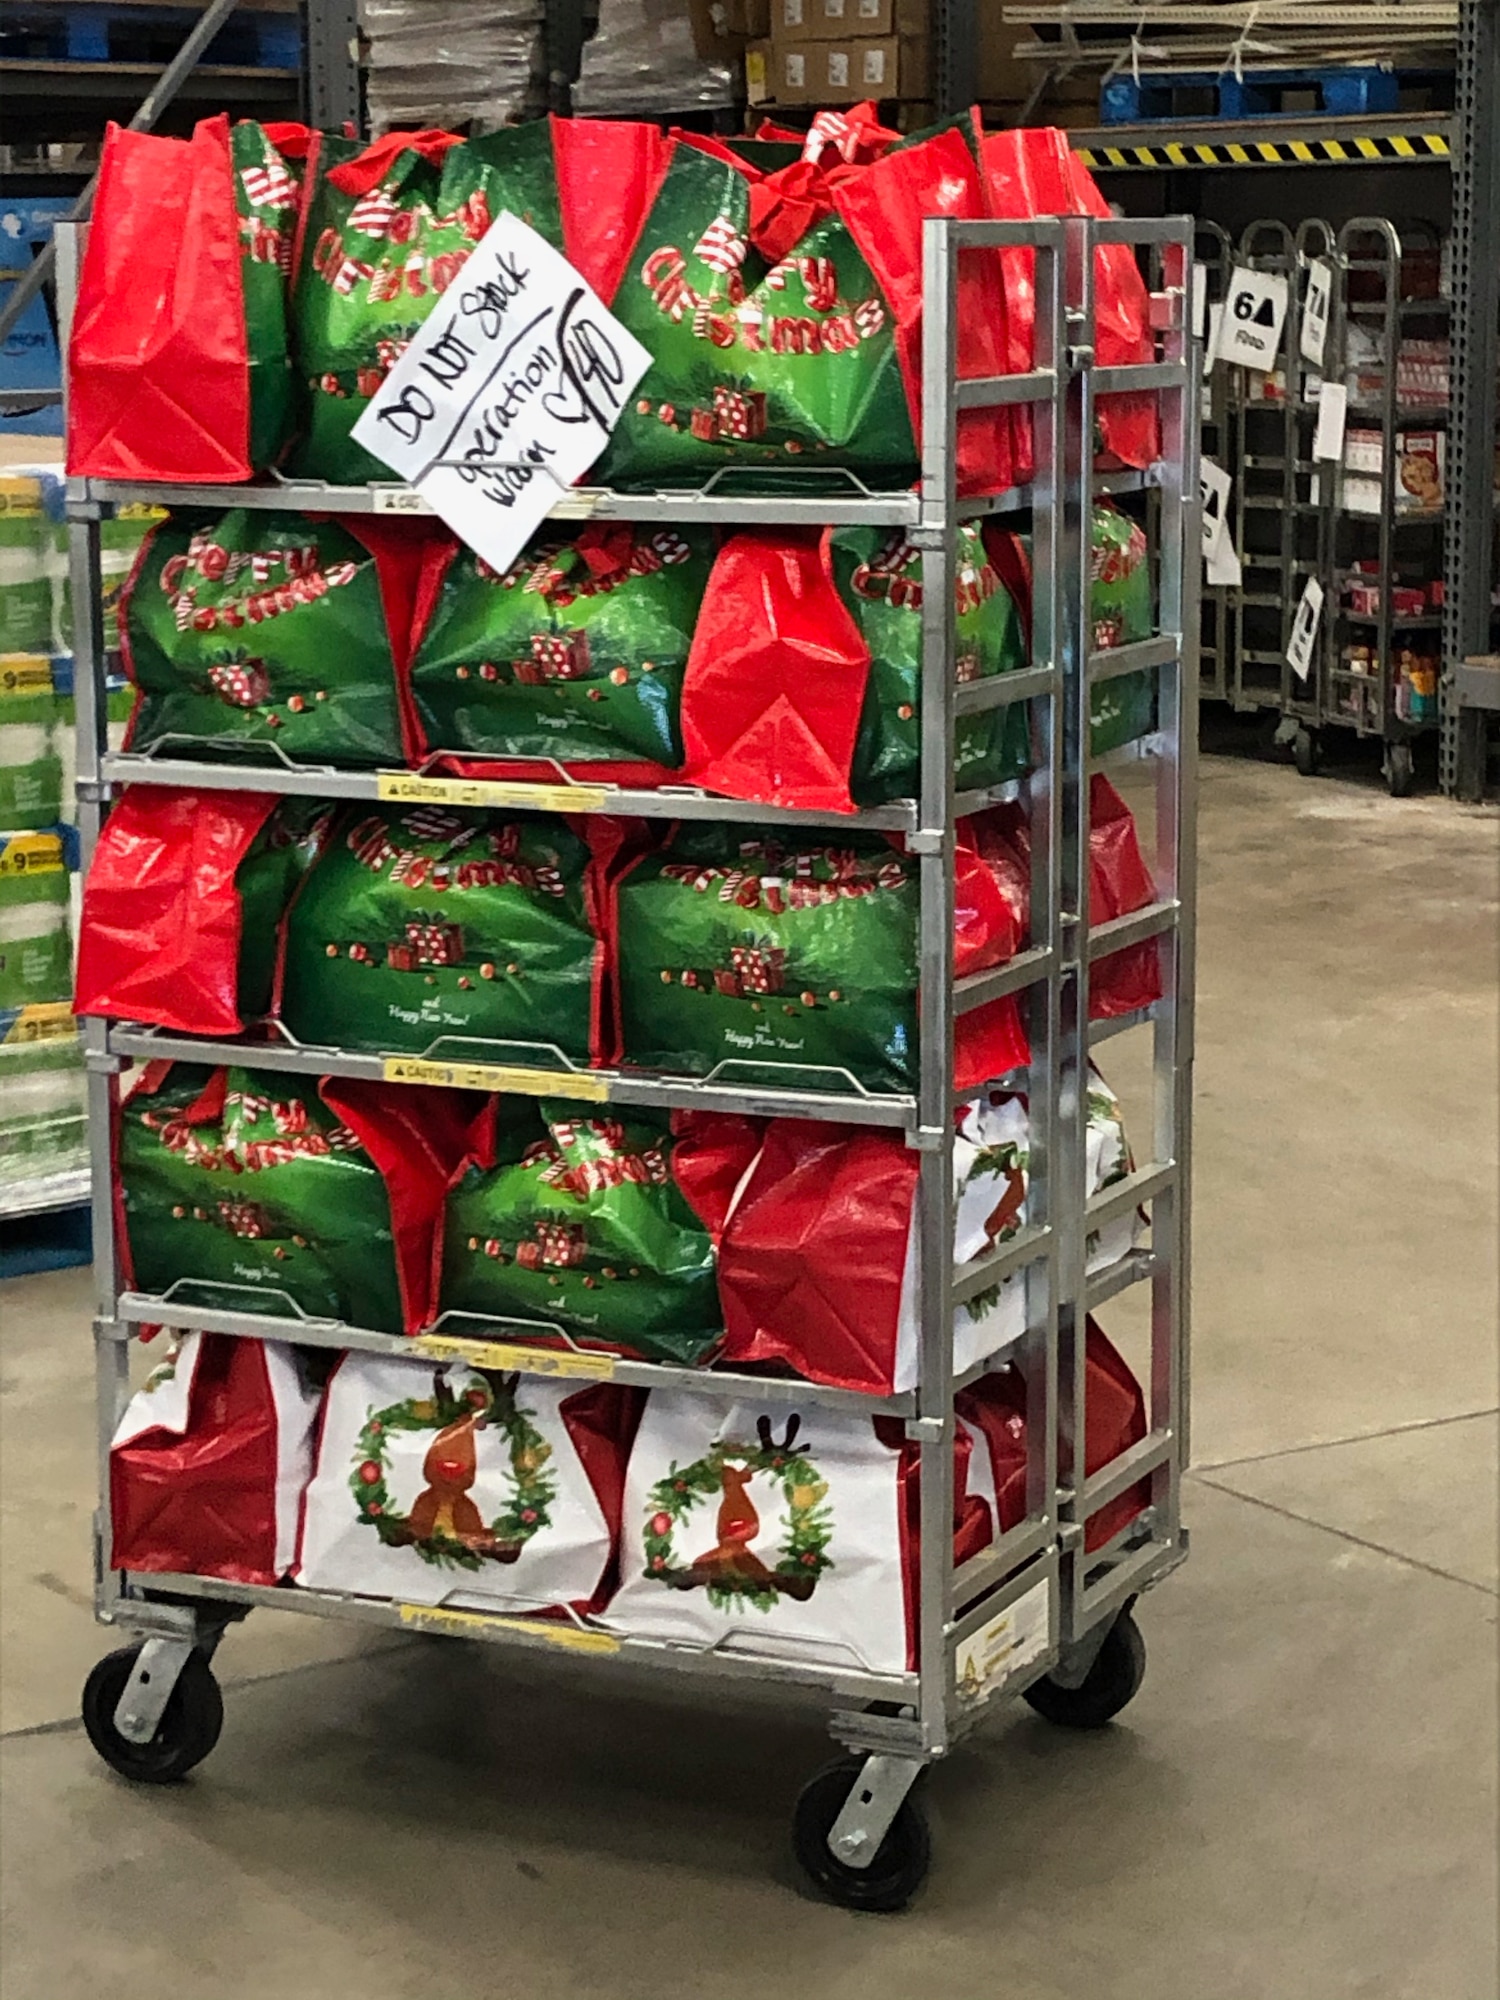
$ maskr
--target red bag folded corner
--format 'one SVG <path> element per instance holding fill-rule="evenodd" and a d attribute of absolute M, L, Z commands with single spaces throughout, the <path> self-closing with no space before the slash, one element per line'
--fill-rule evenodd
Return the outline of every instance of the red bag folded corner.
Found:
<path fill-rule="evenodd" d="M 605 1520 L 611 1543 L 611 1557 L 592 1595 L 587 1600 L 573 1603 L 570 1609 L 582 1617 L 603 1611 L 618 1587 L 625 1485 L 629 1456 L 646 1402 L 646 1390 L 596 1382 L 562 1401 L 558 1410 Z M 564 1618 L 568 1613 L 561 1608 L 553 1615 Z"/>
<path fill-rule="evenodd" d="M 227 114 L 200 122 L 186 141 L 107 125 L 70 339 L 67 462 L 69 475 L 127 480 L 240 481 L 250 478 L 250 387 L 239 236 Z"/>
<path fill-rule="evenodd" d="M 239 1034 L 245 1026 L 238 1009 L 238 975 L 243 913 L 235 881 L 240 864 L 279 802 L 273 793 L 205 792 L 139 785 L 126 791 L 104 824 L 84 886 L 75 993 L 75 1012 L 132 1018 L 191 1035 Z"/>
<path fill-rule="evenodd" d="M 833 580 L 825 533 L 793 530 L 775 534 L 743 533 L 729 538 L 714 562 L 696 624 L 683 683 L 680 713 L 685 759 L 680 781 L 735 797 L 800 809 L 854 812 L 849 780 L 870 663 L 869 651 Z"/>
<path fill-rule="evenodd" d="M 1156 900 L 1156 889 L 1141 851 L 1137 826 L 1127 804 L 1102 773 L 1093 774 L 1090 792 L 1090 924 L 1098 924 L 1143 908 Z M 1117 1018 L 1152 1004 L 1163 995 L 1159 938 L 1152 938 L 1112 953 L 1091 965 L 1089 977 L 1089 1018 L 1098 1020 Z"/>

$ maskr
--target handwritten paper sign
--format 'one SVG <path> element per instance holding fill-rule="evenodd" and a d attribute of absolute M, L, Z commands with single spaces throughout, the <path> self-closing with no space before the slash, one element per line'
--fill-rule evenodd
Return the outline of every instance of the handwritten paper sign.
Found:
<path fill-rule="evenodd" d="M 507 211 L 494 222 L 354 427 L 354 438 L 411 485 L 456 534 L 498 570 L 509 566 L 559 497 L 600 455 L 628 398 L 651 363 L 647 350 L 615 320 L 577 270 L 529 226 Z"/>
<path fill-rule="evenodd" d="M 1313 660 L 1313 652 L 1324 602 L 1323 588 L 1316 578 L 1309 577 L 1299 602 L 1286 648 L 1286 657 L 1299 678 L 1305 680 L 1310 676 Z"/>
<path fill-rule="evenodd" d="M 1317 258 L 1308 265 L 1306 291 L 1302 306 L 1299 334 L 1300 354 L 1316 369 L 1322 369 L 1327 335 L 1334 278 L 1333 266 L 1328 259 Z"/>

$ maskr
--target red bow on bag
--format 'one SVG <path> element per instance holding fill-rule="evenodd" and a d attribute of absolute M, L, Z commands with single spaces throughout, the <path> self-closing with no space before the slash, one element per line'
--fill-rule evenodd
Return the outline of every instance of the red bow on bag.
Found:
<path fill-rule="evenodd" d="M 328 171 L 327 180 L 342 193 L 357 196 L 367 193 L 382 181 L 403 152 L 413 150 L 432 165 L 438 164 L 451 147 L 460 143 L 459 137 L 434 127 L 417 132 L 394 131 L 373 142 L 354 158 Z"/>

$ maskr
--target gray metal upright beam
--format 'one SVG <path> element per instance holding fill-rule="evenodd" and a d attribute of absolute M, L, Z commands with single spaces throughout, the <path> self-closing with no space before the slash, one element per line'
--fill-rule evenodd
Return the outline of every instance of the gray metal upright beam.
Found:
<path fill-rule="evenodd" d="M 979 48 L 978 0 L 935 0 L 932 21 L 932 94 L 939 117 L 954 116 L 973 104 L 977 91 Z"/>
<path fill-rule="evenodd" d="M 305 0 L 306 61 L 304 97 L 307 121 L 320 130 L 338 132 L 350 124 L 358 135 L 363 130 L 359 64 L 357 0 Z"/>
<path fill-rule="evenodd" d="M 1451 413 L 1448 434 L 1443 677 L 1441 688 L 1440 775 L 1444 792 L 1471 799 L 1482 797 L 1485 779 L 1487 715 L 1459 703 L 1456 669 L 1467 656 L 1491 652 L 1490 621 L 1495 515 L 1493 487 L 1500 254 L 1500 0 L 1463 0 L 1459 25 L 1456 128 L 1453 162 Z"/>

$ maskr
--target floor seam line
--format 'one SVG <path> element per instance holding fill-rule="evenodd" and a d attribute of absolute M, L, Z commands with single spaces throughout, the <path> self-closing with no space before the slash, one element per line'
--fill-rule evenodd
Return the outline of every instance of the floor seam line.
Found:
<path fill-rule="evenodd" d="M 1266 1462 L 1283 1457 L 1336 1448 L 1487 1417 L 1500 1416 L 1500 1406 L 1490 1406 L 1440 1417 L 1413 1420 L 1374 1431 L 1357 1433 L 1344 1437 L 1306 1443 L 1271 1451 L 1192 1466 L 1191 1471 L 1204 1473 Z"/>
<path fill-rule="evenodd" d="M 1336 1526 L 1296 1512 L 1289 1508 L 1253 1495 L 1247 1494 L 1195 1473 L 1202 1484 L 1223 1495 L 1266 1510 L 1280 1517 L 1328 1534 L 1442 1580 L 1476 1592 L 1492 1600 L 1500 1597 L 1500 1590 L 1447 1570 Z"/>

